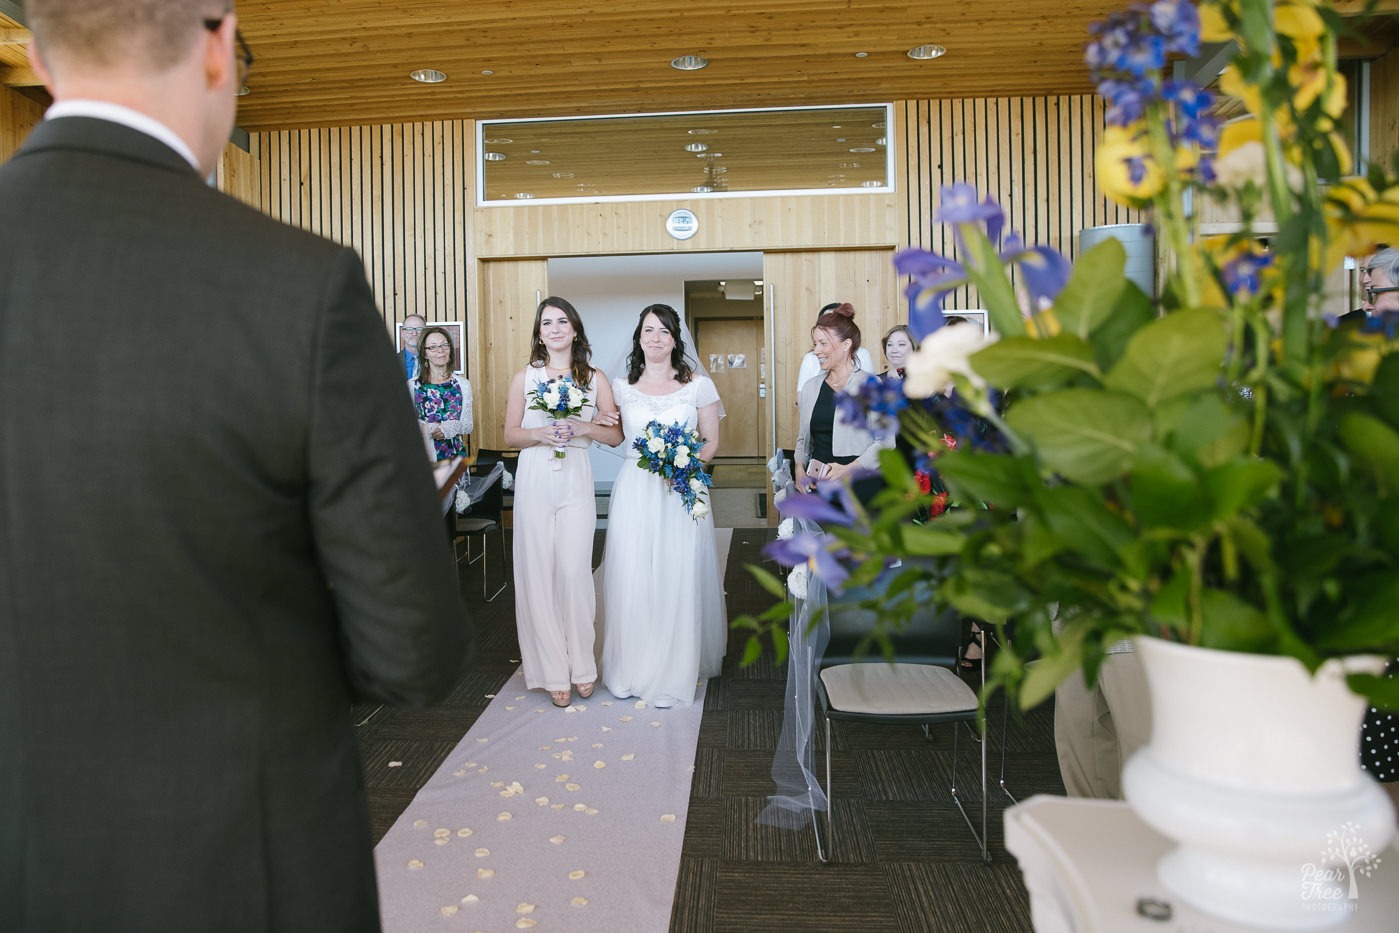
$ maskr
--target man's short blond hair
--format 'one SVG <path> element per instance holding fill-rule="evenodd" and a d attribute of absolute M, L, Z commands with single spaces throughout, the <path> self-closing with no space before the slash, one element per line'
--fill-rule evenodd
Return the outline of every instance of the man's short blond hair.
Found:
<path fill-rule="evenodd" d="M 145 62 L 153 71 L 165 71 L 184 57 L 205 19 L 219 19 L 232 11 L 230 0 L 25 0 L 25 11 L 38 48 L 43 56 L 106 68 L 130 62 Z"/>

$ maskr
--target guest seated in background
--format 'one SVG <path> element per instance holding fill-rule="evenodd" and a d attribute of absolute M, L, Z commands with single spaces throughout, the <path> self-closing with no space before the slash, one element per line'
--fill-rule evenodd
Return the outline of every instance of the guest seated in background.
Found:
<path fill-rule="evenodd" d="M 440 327 L 428 327 L 419 342 L 417 375 L 408 381 L 423 435 L 432 442 L 435 454 L 434 459 L 439 462 L 466 455 L 465 438 L 473 431 L 472 389 L 466 377 L 454 373 L 457 366 L 457 354 L 448 331 Z M 470 477 L 464 471 L 456 483 L 455 510 L 461 513 L 470 504 L 465 489 Z"/>
<path fill-rule="evenodd" d="M 800 392 L 798 431 L 795 447 L 796 486 L 800 491 L 814 488 L 816 480 L 842 480 L 854 469 L 877 470 L 880 449 L 893 446 L 893 439 L 882 440 L 865 425 L 849 423 L 839 416 L 836 392 L 854 393 L 865 383 L 879 378 L 858 363 L 861 333 L 854 321 L 855 309 L 846 302 L 821 315 L 812 331 L 813 347 L 823 378 L 809 380 Z M 855 480 L 852 487 L 857 498 L 866 503 L 883 487 L 878 475 Z"/>
<path fill-rule="evenodd" d="M 890 329 L 882 339 L 882 350 L 888 365 L 883 375 L 893 375 L 903 379 L 905 362 L 910 354 L 918 349 L 919 343 L 907 325 L 899 324 Z"/>
<path fill-rule="evenodd" d="M 804 356 L 800 364 L 797 382 L 798 395 L 802 387 L 822 370 L 821 366 L 814 351 L 809 351 Z M 872 358 L 867 349 L 860 347 L 855 352 L 855 359 L 861 369 L 867 373 L 875 372 Z M 818 313 L 818 322 L 822 315 L 842 306 L 840 302 L 825 304 Z"/>

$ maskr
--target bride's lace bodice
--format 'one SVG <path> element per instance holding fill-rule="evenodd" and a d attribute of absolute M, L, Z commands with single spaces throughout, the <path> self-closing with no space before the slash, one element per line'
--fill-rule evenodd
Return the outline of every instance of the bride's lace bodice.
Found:
<path fill-rule="evenodd" d="M 613 382 L 613 394 L 621 412 L 626 456 L 630 459 L 639 459 L 639 454 L 632 446 L 632 442 L 643 434 L 647 424 L 654 420 L 664 425 L 679 423 L 688 428 L 696 427 L 698 409 L 717 401 L 719 397 L 713 382 L 705 376 L 695 375 L 691 382 L 666 395 L 654 396 L 641 392 L 622 377 Z"/>

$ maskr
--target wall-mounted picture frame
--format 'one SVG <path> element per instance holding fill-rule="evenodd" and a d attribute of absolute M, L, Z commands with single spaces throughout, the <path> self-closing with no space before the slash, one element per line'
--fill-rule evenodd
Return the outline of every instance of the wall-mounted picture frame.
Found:
<path fill-rule="evenodd" d="M 454 348 L 457 368 L 453 371 L 457 374 L 465 374 L 465 356 L 464 337 L 465 329 L 462 321 L 429 321 L 424 328 L 438 327 L 446 330 L 449 334 Z M 403 323 L 398 321 L 395 325 L 395 345 L 398 350 L 404 349 Z"/>
<path fill-rule="evenodd" d="M 964 310 L 944 309 L 944 315 L 949 318 L 954 317 L 960 317 L 979 327 L 983 336 L 989 336 L 990 331 L 988 311 L 981 309 L 974 309 Z"/>

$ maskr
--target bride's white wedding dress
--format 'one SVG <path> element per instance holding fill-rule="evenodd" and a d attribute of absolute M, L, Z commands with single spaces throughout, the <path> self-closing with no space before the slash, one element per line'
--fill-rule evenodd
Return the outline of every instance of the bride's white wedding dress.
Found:
<path fill-rule="evenodd" d="M 612 386 L 621 414 L 627 459 L 613 487 L 607 521 L 603 574 L 603 603 L 599 615 L 602 639 L 600 674 L 607 689 L 617 698 L 638 697 L 655 706 L 689 705 L 693 700 L 698 680 L 719 674 L 728 633 L 712 513 L 696 522 L 664 479 L 638 467 L 639 454 L 630 446 L 652 419 L 666 426 L 678 422 L 694 429 L 699 408 L 719 400 L 713 381 L 697 374 L 689 384 L 666 396 L 647 396 L 619 377 Z"/>

